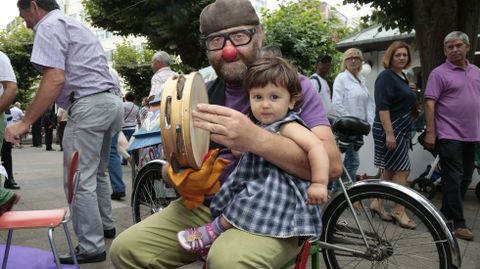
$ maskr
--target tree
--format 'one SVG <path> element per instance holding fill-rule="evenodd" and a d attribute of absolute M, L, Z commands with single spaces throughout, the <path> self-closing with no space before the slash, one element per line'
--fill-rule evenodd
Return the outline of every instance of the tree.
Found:
<path fill-rule="evenodd" d="M 370 18 L 381 23 L 387 29 L 399 27 L 401 31 L 405 32 L 414 29 L 416 33 L 416 41 L 420 54 L 424 83 L 426 83 L 426 79 L 433 68 L 444 62 L 445 58 L 443 51 L 443 39 L 451 31 L 458 30 L 466 33 L 470 39 L 470 52 L 468 57 L 473 63 L 474 52 L 478 45 L 478 40 L 477 36 L 480 30 L 480 1 L 476 0 L 399 0 L 392 1 L 373 0 L 344 0 L 345 3 L 370 4 L 375 9 Z"/>
<path fill-rule="evenodd" d="M 170 53 L 180 55 L 186 64 L 196 68 L 206 65 L 205 54 L 199 43 L 200 36 L 199 31 L 199 16 L 202 9 L 214 0 L 186 0 L 182 1 L 162 0 L 87 0 L 83 0 L 86 12 L 86 16 L 94 25 L 124 36 L 131 34 L 146 36 L 149 40 L 151 47 L 156 50 L 161 48 Z"/>
<path fill-rule="evenodd" d="M 151 59 L 155 52 L 155 51 L 145 45 L 139 48 L 127 42 L 125 43 L 116 45 L 116 49 L 113 55 L 113 66 L 124 80 L 127 89 L 126 90 L 134 93 L 137 103 L 140 103 L 143 97 L 148 96 L 151 86 L 151 77 L 153 76 L 153 72 L 151 68 Z M 181 58 L 176 55 L 171 55 L 171 69 L 180 73 L 187 73 L 191 71 L 190 67 L 183 64 Z"/>
<path fill-rule="evenodd" d="M 327 19 L 320 11 L 321 4 L 319 0 L 302 0 L 297 3 L 283 4 L 276 10 L 272 12 L 265 12 L 263 22 L 265 29 L 265 44 L 275 43 L 281 47 L 283 55 L 293 63 L 302 74 L 312 74 L 315 70 L 316 59 L 320 53 L 328 53 L 335 59 L 340 58 L 340 54 L 335 47 L 335 43 L 349 33 L 348 29 L 340 25 L 338 21 L 334 18 Z M 337 73 L 332 70 L 331 74 Z M 338 61 L 336 66 L 338 69 Z"/>
<path fill-rule="evenodd" d="M 39 82 L 39 73 L 30 62 L 31 53 L 33 46 L 34 35 L 32 31 L 26 28 L 20 18 L 17 18 L 14 23 L 9 25 L 6 30 L 0 32 L 0 50 L 4 52 L 9 57 L 17 79 L 18 94 L 16 99 L 24 105 L 29 104 L 35 90 L 34 86 Z"/>

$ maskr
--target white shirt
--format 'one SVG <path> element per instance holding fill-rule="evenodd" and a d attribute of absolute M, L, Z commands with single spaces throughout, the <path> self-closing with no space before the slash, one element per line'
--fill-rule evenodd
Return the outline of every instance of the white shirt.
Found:
<path fill-rule="evenodd" d="M 170 67 L 163 67 L 156 71 L 151 80 L 151 89 L 149 95 L 149 97 L 154 95 L 157 96 L 161 97 L 161 92 L 162 94 L 167 79 L 174 75 L 178 75 L 176 72 L 172 71 Z"/>
<path fill-rule="evenodd" d="M 338 116 L 353 116 L 366 121 L 372 126 L 375 114 L 375 105 L 374 101 L 370 95 L 367 86 L 366 88 L 365 78 L 360 74 L 358 75 L 359 81 L 347 70 L 337 75 L 333 85 L 333 91 L 332 106 Z"/>
<path fill-rule="evenodd" d="M 12 123 L 18 122 L 19 121 L 23 118 L 24 114 L 24 112 L 19 108 L 15 106 L 14 106 L 10 108 L 10 112 L 12 117 Z"/>
<path fill-rule="evenodd" d="M 324 109 L 327 113 L 327 114 L 330 113 L 331 107 L 332 109 L 332 104 L 330 98 L 330 92 L 331 94 L 330 88 L 326 80 L 324 79 L 316 73 L 312 75 L 319 79 L 321 85 L 319 85 L 317 80 L 312 78 L 311 81 L 318 93 L 319 89 L 320 90 L 319 94 L 321 98 Z M 319 87 L 319 86 L 321 86 L 321 91 Z"/>
<path fill-rule="evenodd" d="M 0 51 L 0 82 L 7 82 L 5 81 L 17 83 L 14 71 L 11 65 L 11 63 L 9 59 L 4 53 Z M 4 83 L 0 83 L 0 95 L 2 95 L 4 91 L 3 84 Z"/>

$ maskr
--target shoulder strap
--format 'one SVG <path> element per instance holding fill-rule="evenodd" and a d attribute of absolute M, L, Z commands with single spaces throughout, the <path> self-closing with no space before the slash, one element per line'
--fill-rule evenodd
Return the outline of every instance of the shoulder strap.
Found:
<path fill-rule="evenodd" d="M 318 92 L 320 93 L 322 89 L 322 86 L 320 80 L 316 75 L 313 75 L 309 78 L 312 79 L 316 81 L 318 85 Z"/>

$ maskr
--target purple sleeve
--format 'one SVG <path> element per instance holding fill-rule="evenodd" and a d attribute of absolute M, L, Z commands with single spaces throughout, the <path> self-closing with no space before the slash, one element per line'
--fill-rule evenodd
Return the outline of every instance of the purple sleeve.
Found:
<path fill-rule="evenodd" d="M 431 99 L 436 100 L 439 98 L 441 90 L 444 87 L 442 77 L 440 76 L 438 68 L 432 71 L 429 76 L 424 94 L 425 99 Z"/>
<path fill-rule="evenodd" d="M 330 126 L 328 119 L 319 94 L 314 88 L 313 84 L 311 83 L 309 79 L 302 75 L 299 75 L 299 79 L 301 84 L 302 90 L 302 104 L 299 115 L 309 128 L 312 128 L 321 125 Z"/>

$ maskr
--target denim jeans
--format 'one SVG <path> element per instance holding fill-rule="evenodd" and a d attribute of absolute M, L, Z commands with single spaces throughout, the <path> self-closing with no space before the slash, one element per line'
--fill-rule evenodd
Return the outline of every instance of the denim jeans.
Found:
<path fill-rule="evenodd" d="M 110 180 L 113 192 L 116 193 L 121 192 L 125 192 L 125 185 L 123 181 L 123 177 L 121 163 L 121 159 L 118 153 L 117 148 L 119 132 L 118 132 L 112 137 L 112 141 L 108 167 Z"/>
<path fill-rule="evenodd" d="M 345 169 L 343 175 L 342 175 L 341 179 L 344 183 L 349 181 L 347 175 L 345 174 L 345 170 L 348 174 L 353 182 L 357 181 L 356 180 L 356 173 L 358 169 L 360 163 L 359 158 L 359 152 L 354 150 L 352 145 L 351 145 L 346 149 L 344 159 L 344 165 Z M 336 192 L 340 190 L 340 185 L 338 181 L 332 181 L 334 182 L 329 182 L 328 186 L 328 190 L 331 192 Z"/>
<path fill-rule="evenodd" d="M 474 169 L 475 142 L 466 142 L 442 139 L 437 142 L 436 149 L 440 157 L 441 172 L 442 178 L 442 189 L 443 195 L 441 211 L 443 213 L 447 220 L 453 220 L 453 224 L 454 228 L 465 228 L 466 226 L 463 209 L 463 202 L 467 189 L 471 182 Z"/>

